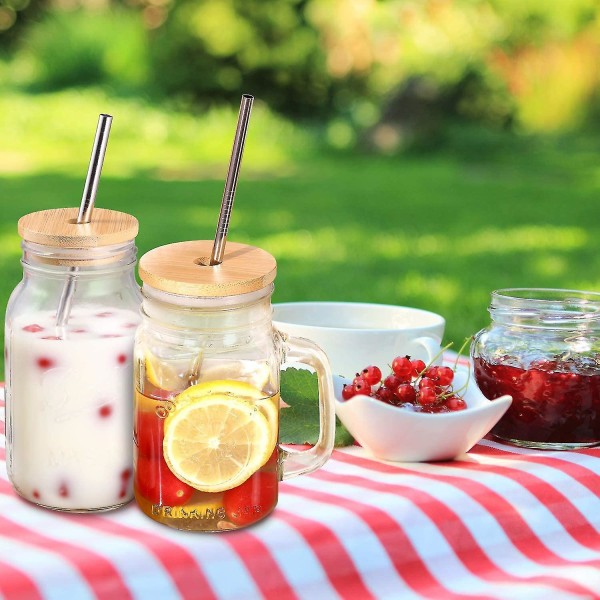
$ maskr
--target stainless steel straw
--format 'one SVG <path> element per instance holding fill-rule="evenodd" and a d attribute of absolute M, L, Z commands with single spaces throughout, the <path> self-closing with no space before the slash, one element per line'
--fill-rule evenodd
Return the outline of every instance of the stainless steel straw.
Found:
<path fill-rule="evenodd" d="M 254 97 L 245 93 L 242 97 L 235 136 L 226 179 L 222 200 L 219 218 L 215 235 L 215 238 L 209 265 L 217 265 L 222 262 L 224 253 L 230 217 L 234 201 L 237 183 L 244 147 L 248 125 Z"/>
<path fill-rule="evenodd" d="M 100 113 L 85 184 L 77 219 L 77 224 L 90 223 L 106 150 L 113 116 Z M 75 291 L 77 267 L 71 267 L 58 305 L 56 324 L 62 327 L 68 322 L 73 296 Z"/>

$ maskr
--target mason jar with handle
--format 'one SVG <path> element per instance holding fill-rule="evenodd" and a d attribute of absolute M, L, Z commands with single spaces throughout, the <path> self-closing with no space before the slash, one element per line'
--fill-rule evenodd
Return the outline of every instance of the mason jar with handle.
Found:
<path fill-rule="evenodd" d="M 261 249 L 228 241 L 222 263 L 210 266 L 212 241 L 189 241 L 159 247 L 142 256 L 138 270 L 143 283 L 142 323 L 138 329 L 135 347 L 134 482 L 136 500 L 146 516 L 177 529 L 203 531 L 232 530 L 251 525 L 266 517 L 276 507 L 279 480 L 311 472 L 324 464 L 332 452 L 335 432 L 334 399 L 331 372 L 326 356 L 313 342 L 280 334 L 272 325 L 271 298 L 277 265 L 272 255 Z M 318 375 L 320 432 L 317 444 L 307 449 L 290 449 L 278 445 L 281 363 L 300 362 L 312 367 Z"/>

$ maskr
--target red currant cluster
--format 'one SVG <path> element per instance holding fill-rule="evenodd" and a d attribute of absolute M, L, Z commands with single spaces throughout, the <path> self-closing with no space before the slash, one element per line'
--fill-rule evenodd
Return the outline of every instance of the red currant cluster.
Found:
<path fill-rule="evenodd" d="M 428 366 L 421 360 L 417 359 L 413 360 L 408 356 L 398 356 L 392 362 L 391 368 L 392 372 L 382 381 L 382 373 L 379 367 L 372 365 L 364 368 L 354 379 L 351 384 L 345 384 L 342 391 L 343 400 L 347 400 L 356 395 L 366 395 L 390 404 L 417 412 L 432 413 L 442 413 L 462 410 L 466 408 L 466 403 L 452 388 L 455 370 L 446 366 Z"/>

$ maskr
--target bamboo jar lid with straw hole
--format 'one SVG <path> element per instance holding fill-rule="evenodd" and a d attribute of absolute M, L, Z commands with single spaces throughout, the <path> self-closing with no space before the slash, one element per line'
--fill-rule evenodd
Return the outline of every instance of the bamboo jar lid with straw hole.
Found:
<path fill-rule="evenodd" d="M 241 102 L 235 136 L 223 193 L 220 213 L 214 240 L 188 241 L 162 246 L 143 255 L 139 262 L 139 275 L 143 282 L 153 289 L 181 296 L 207 298 L 221 298 L 254 292 L 263 289 L 274 281 L 276 273 L 276 262 L 273 256 L 260 248 L 227 241 L 227 235 L 251 110 L 254 98 L 248 94 L 243 94 Z"/>
<path fill-rule="evenodd" d="M 109 209 L 95 208 L 93 219 L 88 223 L 77 223 L 78 207 L 43 210 L 28 214 L 20 218 L 18 224 L 18 231 L 23 240 L 52 247 L 82 249 L 113 245 L 134 240 L 139 230 L 138 220 L 129 214 Z"/>
<path fill-rule="evenodd" d="M 139 275 L 143 282 L 153 288 L 173 294 L 200 297 L 222 297 L 248 293 L 264 288 L 274 281 L 276 274 L 276 259 L 266 251 L 256 247 L 228 241 L 225 248 L 222 262 L 217 265 L 209 265 L 214 241 L 202 240 L 174 243 L 156 248 L 143 255 L 139 262 Z"/>

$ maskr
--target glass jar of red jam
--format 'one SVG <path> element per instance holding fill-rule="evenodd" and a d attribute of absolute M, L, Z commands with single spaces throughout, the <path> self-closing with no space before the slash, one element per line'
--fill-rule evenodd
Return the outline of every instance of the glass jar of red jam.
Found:
<path fill-rule="evenodd" d="M 492 430 L 494 437 L 519 446 L 544 449 L 572 449 L 593 446 L 600 443 L 600 293 L 557 289 L 502 289 L 492 293 L 490 309 L 492 324 L 474 336 L 471 352 L 476 382 L 485 396 L 491 400 L 508 393 L 514 399 L 507 412 Z"/>

